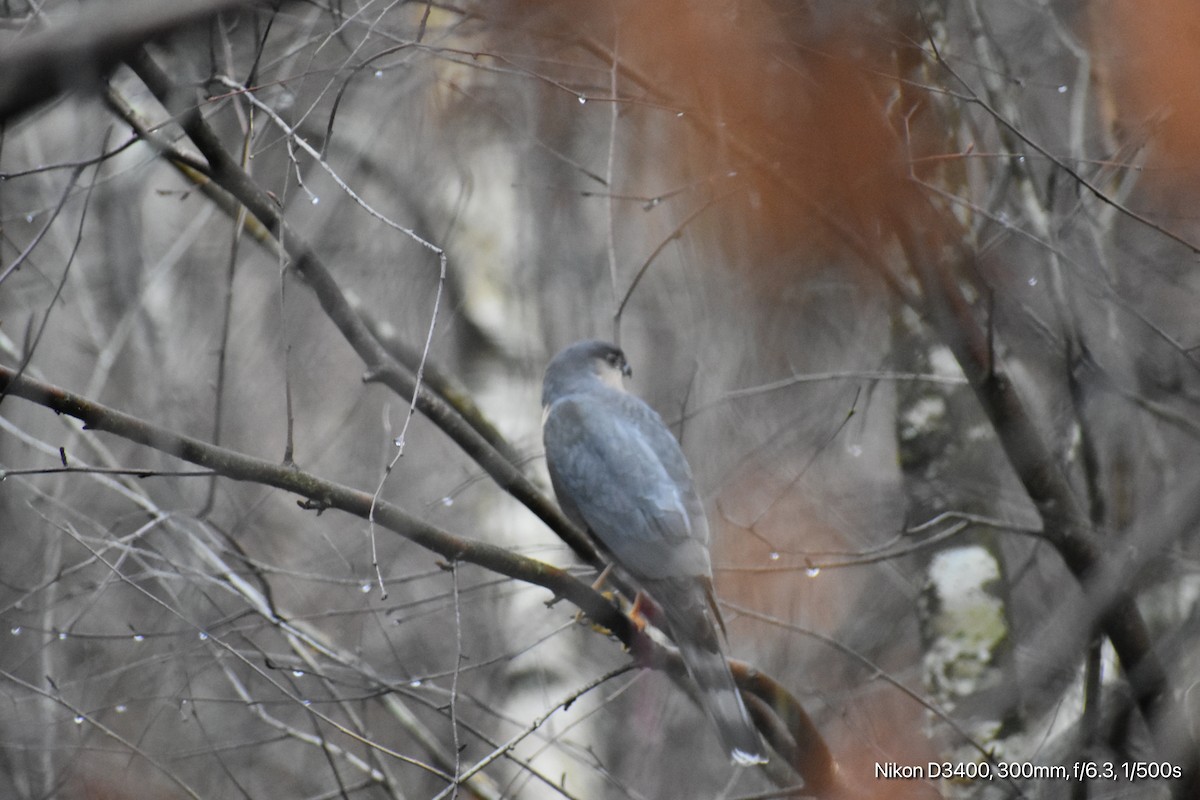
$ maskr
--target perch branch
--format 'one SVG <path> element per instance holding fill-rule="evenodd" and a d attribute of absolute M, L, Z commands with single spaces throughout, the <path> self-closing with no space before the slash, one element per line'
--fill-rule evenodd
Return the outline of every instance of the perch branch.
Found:
<path fill-rule="evenodd" d="M 212 181 L 233 196 L 283 244 L 294 268 L 315 293 L 324 311 L 366 365 L 368 379 L 380 381 L 401 396 L 411 397 L 416 389 L 415 377 L 400 365 L 370 332 L 314 249 L 289 225 L 271 196 L 253 181 L 223 147 L 219 139 L 194 104 L 181 103 L 169 78 L 144 50 L 130 60 L 131 66 L 162 104 L 177 115 L 182 128 L 208 162 Z M 416 393 L 416 407 L 482 467 L 502 489 L 510 493 L 550 527 L 584 562 L 598 566 L 602 562 L 588 539 L 533 484 L 504 452 L 499 450 L 438 395 L 423 385 Z"/>
<path fill-rule="evenodd" d="M 297 468 L 260 459 L 171 431 L 49 384 L 20 375 L 12 368 L 0 366 L 0 392 L 16 396 L 82 421 L 86 429 L 107 432 L 214 471 L 230 479 L 274 487 L 301 496 L 314 507 L 338 509 L 364 519 L 371 513 L 373 495 L 310 474 Z M 686 670 L 677 651 L 655 641 L 601 594 L 565 570 L 488 543 L 454 535 L 413 516 L 383 500 L 373 502 L 377 524 L 448 560 L 467 562 L 520 581 L 548 589 L 557 598 L 564 598 L 576 606 L 592 621 L 612 633 L 634 654 L 640 666 L 657 669 L 686 685 Z M 838 788 L 837 767 L 817 729 L 797 699 L 773 679 L 740 661 L 730 663 L 738 688 L 762 700 L 782 724 L 760 725 L 767 742 L 806 780 L 806 787 L 819 796 L 828 796 Z"/>

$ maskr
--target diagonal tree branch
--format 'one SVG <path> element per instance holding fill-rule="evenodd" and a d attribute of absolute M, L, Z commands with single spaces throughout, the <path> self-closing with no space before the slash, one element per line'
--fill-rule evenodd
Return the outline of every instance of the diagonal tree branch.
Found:
<path fill-rule="evenodd" d="M 257 0 L 176 0 L 168 4 L 155 0 L 126 0 L 122 2 L 93 3 L 81 8 L 76 20 L 13 43 L 0 57 L 0 121 L 13 119 L 60 93 L 76 89 L 101 87 L 105 75 L 145 41 L 159 37 L 224 11 L 253 4 Z"/>
<path fill-rule="evenodd" d="M 676 650 L 660 643 L 635 624 L 603 595 L 565 570 L 485 542 L 454 535 L 413 516 L 386 501 L 374 500 L 371 494 L 329 481 L 294 467 L 260 459 L 171 431 L 46 383 L 17 374 L 12 368 L 0 366 L 0 392 L 16 396 L 82 421 L 87 429 L 107 432 L 214 471 L 230 479 L 274 487 L 304 497 L 309 507 L 335 508 L 365 519 L 373 512 L 377 524 L 448 560 L 472 563 L 499 574 L 546 589 L 577 606 L 589 619 L 618 638 L 634 656 L 639 666 L 660 670 L 685 687 L 690 686 L 684 666 Z M 775 717 L 772 721 L 759 714 L 763 736 L 805 780 L 807 791 L 821 797 L 831 797 L 842 790 L 830 751 L 800 702 L 778 682 L 741 661 L 730 666 L 740 690 L 760 699 Z"/>
<path fill-rule="evenodd" d="M 598 567 L 602 562 L 587 537 L 515 466 L 516 452 L 501 450 L 467 422 L 454 408 L 425 386 L 417 387 L 415 377 L 400 365 L 373 336 L 313 248 L 287 222 L 271 197 L 247 175 L 227 152 L 194 103 L 180 98 L 168 77 L 144 50 L 132 58 L 130 64 L 155 96 L 177 116 L 185 132 L 208 161 L 212 180 L 245 206 L 285 248 L 295 270 L 308 282 L 325 312 L 366 365 L 367 379 L 382 382 L 401 396 L 412 397 L 416 391 L 416 407 L 467 453 L 504 489 L 537 515 L 587 563 Z"/>
<path fill-rule="evenodd" d="M 935 255 L 944 251 L 932 241 L 923 241 L 919 235 L 900 226 L 902 247 L 923 291 L 934 328 L 954 354 L 991 423 L 1012 466 L 1043 520 L 1043 534 L 1084 589 L 1106 564 L 1090 520 L 1026 406 L 996 360 L 991 334 L 976 318 L 955 277 L 954 266 L 961 266 L 969 275 L 973 266 L 970 255 L 961 248 L 952 248 L 960 263 L 953 265 Z M 1153 650 L 1149 631 L 1132 595 L 1125 590 L 1115 594 L 1099 618 L 1102 630 L 1112 643 L 1125 670 L 1137 703 L 1147 721 L 1153 723 L 1164 718 L 1168 694 L 1166 672 Z"/>
<path fill-rule="evenodd" d="M 378 380 L 402 396 L 416 396 L 416 406 L 474 459 L 499 485 L 532 510 L 588 563 L 600 563 L 590 543 L 515 465 L 519 457 L 506 443 L 478 430 L 440 396 L 417 382 L 414 376 L 391 356 L 369 329 L 310 245 L 289 225 L 271 197 L 255 183 L 229 155 L 192 101 L 179 95 L 161 68 L 142 50 L 130 59 L 131 65 L 153 93 L 174 115 L 208 163 L 208 178 L 246 208 L 285 250 L 293 266 L 316 294 L 324 310 L 366 364 L 368 380 Z M 288 467 L 257 459 L 173 433 L 53 387 L 17 378 L 0 369 L 0 382 L 13 393 L 81 419 L 90 428 L 108 431 L 214 470 L 230 478 L 260 483 L 300 494 L 316 506 L 337 508 L 365 518 L 371 513 L 371 496 Z M 662 670 L 686 687 L 687 677 L 677 653 L 640 631 L 608 601 L 561 569 L 484 543 L 455 536 L 410 516 L 395 506 L 376 502 L 374 517 L 379 524 L 450 560 L 461 560 L 545 588 L 577 605 L 592 620 L 610 631 L 634 653 L 640 665 Z M 776 717 L 763 731 L 768 741 L 806 781 L 806 791 L 824 797 L 839 789 L 836 764 L 801 704 L 776 681 L 743 664 L 733 664 L 734 674 L 742 690 L 760 698 Z"/>
<path fill-rule="evenodd" d="M 316 508 L 335 508 L 365 519 L 371 511 L 372 494 L 324 480 L 302 470 L 246 455 L 162 428 L 125 413 L 90 401 L 63 389 L 18 375 L 14 369 L 0 366 L 0 390 L 81 420 L 86 428 L 108 432 L 212 470 L 232 479 L 270 486 L 300 495 Z M 630 622 L 609 601 L 564 570 L 488 543 L 456 536 L 412 516 L 389 502 L 376 502 L 375 519 L 386 528 L 451 561 L 466 561 L 509 577 L 543 587 L 578 606 L 591 619 L 611 631 L 623 641 L 633 642 Z"/>

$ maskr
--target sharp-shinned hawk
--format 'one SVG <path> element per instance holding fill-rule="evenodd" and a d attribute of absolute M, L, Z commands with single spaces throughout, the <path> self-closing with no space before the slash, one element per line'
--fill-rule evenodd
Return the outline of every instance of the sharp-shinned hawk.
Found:
<path fill-rule="evenodd" d="M 567 516 L 590 533 L 604 554 L 662 609 L 667 630 L 699 691 L 700 702 L 711 717 L 734 763 L 746 765 L 766 762 L 763 746 L 734 682 L 722 649 L 723 622 L 713 594 L 708 524 L 687 463 L 679 445 L 658 414 L 641 399 L 625 391 L 622 379 L 632 374 L 622 351 L 612 344 L 591 340 L 575 343 L 554 357 L 546 369 L 543 387 L 543 433 L 548 469 L 558 500 Z"/>

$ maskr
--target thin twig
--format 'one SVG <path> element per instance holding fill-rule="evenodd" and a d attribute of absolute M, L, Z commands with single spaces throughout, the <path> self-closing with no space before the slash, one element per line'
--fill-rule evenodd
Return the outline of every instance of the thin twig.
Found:
<path fill-rule="evenodd" d="M 367 366 L 366 380 L 381 381 L 403 396 L 416 396 L 418 408 L 482 467 L 500 487 L 525 505 L 541 519 L 587 563 L 595 565 L 602 563 L 590 541 L 511 461 L 435 394 L 420 389 L 413 378 L 396 362 L 370 333 L 314 250 L 288 224 L 271 198 L 242 171 L 224 149 L 215 133 L 193 105 L 179 111 L 181 125 L 209 163 L 212 179 L 245 205 L 288 251 L 293 267 L 304 277 L 326 313 Z M 161 102 L 172 103 L 172 83 L 159 66 L 144 51 L 131 61 L 135 70 Z"/>
<path fill-rule="evenodd" d="M 365 519 L 374 506 L 380 525 L 449 560 L 469 562 L 489 570 L 546 589 L 576 605 L 589 619 L 611 632 L 634 653 L 640 665 L 664 671 L 675 680 L 686 681 L 686 671 L 676 650 L 659 644 L 637 627 L 606 598 L 565 570 L 482 541 L 455 536 L 382 501 L 376 505 L 369 494 L 319 478 L 301 470 L 246 455 L 182 435 L 28 377 L 17 376 L 11 368 L 0 366 L 0 389 L 80 420 L 90 429 L 108 432 L 198 465 L 216 470 L 228 478 L 270 486 L 299 495 L 320 508 L 336 508 Z M 766 682 L 772 686 L 771 698 L 775 712 L 791 720 L 808 720 L 802 705 L 778 684 L 741 662 L 731 663 L 740 688 L 754 692 Z M 818 786 L 837 771 L 826 746 L 809 722 L 809 748 L 800 742 L 803 759 L 794 764 L 804 778 Z M 323 716 L 328 723 L 359 739 L 354 733 Z M 278 690 L 292 696 L 284 686 Z"/>

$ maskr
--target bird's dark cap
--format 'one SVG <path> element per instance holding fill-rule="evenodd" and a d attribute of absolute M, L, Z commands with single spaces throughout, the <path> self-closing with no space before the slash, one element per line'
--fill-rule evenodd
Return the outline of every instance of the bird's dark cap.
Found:
<path fill-rule="evenodd" d="M 575 343 L 560 351 L 549 363 L 546 369 L 543 390 L 543 405 L 547 405 L 555 399 L 578 390 L 591 381 L 597 380 L 620 389 L 620 377 L 631 377 L 632 371 L 621 348 L 601 340 L 584 340 Z"/>
<path fill-rule="evenodd" d="M 560 351 L 551 361 L 547 368 L 547 372 L 562 367 L 571 370 L 587 366 L 592 366 L 593 362 L 602 362 L 619 371 L 623 376 L 629 377 L 633 374 L 622 349 L 615 345 L 602 340 L 592 339 L 577 342 Z"/>

